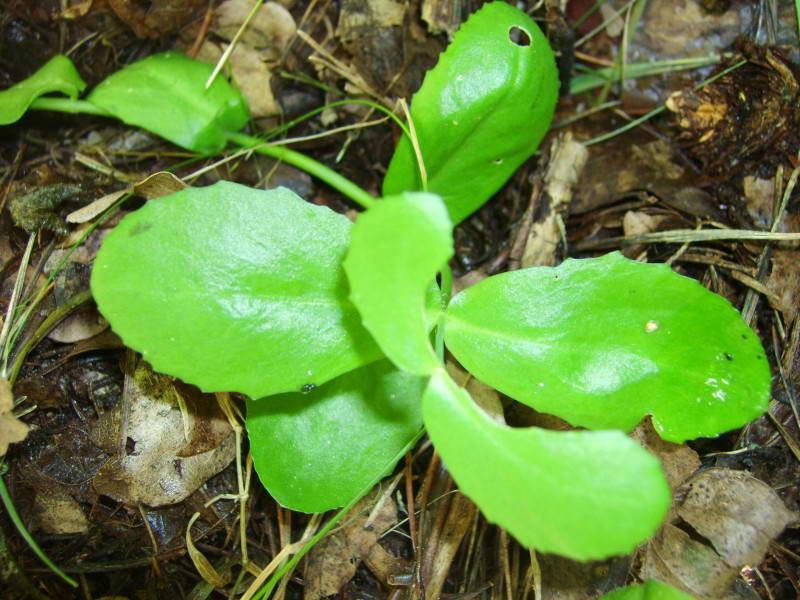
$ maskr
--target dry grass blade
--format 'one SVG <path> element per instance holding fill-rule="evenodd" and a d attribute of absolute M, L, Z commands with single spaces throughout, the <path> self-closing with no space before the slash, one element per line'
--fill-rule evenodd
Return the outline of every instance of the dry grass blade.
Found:
<path fill-rule="evenodd" d="M 800 233 L 781 233 L 750 230 L 728 229 L 720 229 L 718 230 L 675 230 L 628 236 L 622 236 L 596 240 L 588 240 L 576 243 L 574 247 L 578 250 L 593 250 L 640 244 L 669 243 L 704 242 L 726 240 L 782 241 L 789 241 L 800 240 Z"/>

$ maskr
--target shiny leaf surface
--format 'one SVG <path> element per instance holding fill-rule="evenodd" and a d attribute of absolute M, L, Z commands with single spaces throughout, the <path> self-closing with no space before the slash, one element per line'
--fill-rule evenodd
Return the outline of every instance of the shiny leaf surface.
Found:
<path fill-rule="evenodd" d="M 617 589 L 602 596 L 600 600 L 693 600 L 693 597 L 680 591 L 670 586 L 655 580 L 650 580 L 642 584 L 626 586 L 627 587 Z"/>
<path fill-rule="evenodd" d="M 102 81 L 88 97 L 88 101 L 104 109 L 127 124 L 142 127 L 184 148 L 203 154 L 213 154 L 223 149 L 227 143 L 226 132 L 237 132 L 249 121 L 249 112 L 245 101 L 239 92 L 221 75 L 216 78 L 210 88 L 206 89 L 205 84 L 214 66 L 175 52 L 168 52 L 152 56 L 123 68 Z"/>
<path fill-rule="evenodd" d="M 345 505 L 376 477 L 393 468 L 392 460 L 415 436 L 422 426 L 420 401 L 425 383 L 425 379 L 398 371 L 388 360 L 381 360 L 348 373 L 310 392 L 282 394 L 248 403 L 247 428 L 255 467 L 262 482 L 274 498 L 284 506 L 302 512 L 322 512 Z"/>
<path fill-rule="evenodd" d="M 427 73 L 422 86 L 413 98 L 410 110 L 427 173 L 427 189 L 423 186 L 416 157 L 409 138 L 404 136 L 399 142 L 383 184 L 383 196 L 424 189 L 442 196 L 454 224 L 460 222 L 489 199 L 527 158 L 533 154 L 550 125 L 556 101 L 559 84 L 553 54 L 547 41 L 533 20 L 507 2 L 493 2 L 485 5 L 463 24 L 433 70 Z"/>
<path fill-rule="evenodd" d="M 351 299 L 361 314 L 364 326 L 370 331 L 386 356 L 402 369 L 420 375 L 426 375 L 441 364 L 430 345 L 427 312 L 430 285 L 439 270 L 453 254 L 451 226 L 446 209 L 438 197 L 423 193 L 407 193 L 402 195 L 384 199 L 360 215 L 353 229 L 350 249 L 344 264 L 351 288 Z M 433 289 L 434 303 L 437 292 Z"/>
<path fill-rule="evenodd" d="M 286 189 L 262 191 L 227 182 L 204 188 L 191 188 L 148 202 L 143 208 L 125 217 L 104 242 L 93 268 L 92 290 L 100 310 L 128 346 L 142 353 L 156 370 L 173 375 L 209 391 L 240 391 L 254 398 L 316 386 L 381 356 L 348 298 L 349 292 L 341 263 L 349 243 L 350 220 L 324 207 L 313 206 Z"/>
<path fill-rule="evenodd" d="M 770 397 L 770 370 L 759 339 L 726 300 L 706 290 L 695 281 L 673 273 L 668 266 L 636 263 L 615 252 L 596 259 L 568 260 L 558 267 L 526 269 L 491 277 L 455 296 L 446 313 L 445 340 L 455 356 L 473 375 L 504 393 L 543 412 L 555 414 L 575 425 L 595 429 L 631 429 L 646 415 L 652 415 L 655 428 L 664 439 L 677 442 L 698 437 L 710 437 L 741 426 L 765 411 Z"/>
<path fill-rule="evenodd" d="M 429 436 L 460 489 L 477 504 L 489 520 L 502 526 L 526 546 L 580 560 L 592 560 L 629 552 L 655 532 L 670 505 L 670 490 L 661 472 L 659 461 L 619 431 L 580 431 L 558 432 L 535 428 L 514 429 L 497 424 L 474 404 L 467 393 L 450 379 L 442 369 L 432 376 L 423 398 L 423 416 Z"/>

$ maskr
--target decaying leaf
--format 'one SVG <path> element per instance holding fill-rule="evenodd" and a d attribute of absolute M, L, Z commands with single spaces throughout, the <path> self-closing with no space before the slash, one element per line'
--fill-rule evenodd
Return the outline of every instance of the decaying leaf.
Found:
<path fill-rule="evenodd" d="M 711 548 L 693 539 L 684 531 L 673 525 L 666 525 L 647 547 L 643 577 L 657 579 L 690 594 L 696 598 L 709 598 L 720 599 L 725 598 L 728 591 L 738 575 L 738 570 L 732 568 Z"/>
<path fill-rule="evenodd" d="M 250 21 L 229 58 L 233 78 L 248 103 L 251 114 L 255 119 L 280 115 L 280 108 L 273 95 L 271 85 L 271 65 L 279 60 L 296 32 L 296 24 L 288 10 L 276 2 L 265 2 Z M 222 38 L 230 41 L 241 28 L 253 6 L 251 0 L 226 0 L 216 10 L 212 31 Z M 217 63 L 225 47 L 206 40 L 196 58 L 211 63 Z"/>
<path fill-rule="evenodd" d="M 675 493 L 680 500 L 675 509 L 676 515 L 692 528 L 696 535 L 691 535 L 675 524 L 667 524 L 647 546 L 641 577 L 660 580 L 698 598 L 728 599 L 736 597 L 733 586 L 743 565 L 759 565 L 765 556 L 769 542 L 798 517 L 786 508 L 770 487 L 743 471 L 713 468 L 695 475 Z"/>
<path fill-rule="evenodd" d="M 119 18 L 130 26 L 139 38 L 156 38 L 162 35 L 173 32 L 200 14 L 207 4 L 206 0 L 152 0 L 143 2 L 139 0 L 107 0 L 109 5 Z"/>
<path fill-rule="evenodd" d="M 756 565 L 762 561 L 770 541 L 781 533 L 786 526 L 797 519 L 797 515 L 787 509 L 776 493 L 769 486 L 745 472 L 725 469 L 709 469 L 694 476 L 685 486 L 686 497 L 678 506 L 678 514 L 699 533 L 710 541 L 719 555 L 732 567 L 740 567 L 747 564 Z"/>
<path fill-rule="evenodd" d="M 771 303 L 778 305 L 773 307 L 782 312 L 786 321 L 786 326 L 790 327 L 795 320 L 800 302 L 800 264 L 797 251 L 785 250 L 775 250 L 772 255 L 772 271 L 766 285 L 774 294 L 769 297 Z"/>
<path fill-rule="evenodd" d="M 17 419 L 12 413 L 14 407 L 12 390 L 8 380 L 4 378 L 0 378 L 0 457 L 5 455 L 10 444 L 19 442 L 25 439 L 29 430 L 28 426 Z"/>
<path fill-rule="evenodd" d="M 158 506 L 180 502 L 231 462 L 235 455 L 234 437 L 229 424 L 217 407 L 214 396 L 199 393 L 195 388 L 153 372 L 147 363 L 140 361 L 126 387 L 131 393 L 111 411 L 102 415 L 92 432 L 95 443 L 111 455 L 118 455 L 121 443 L 126 449 L 120 460 L 109 461 L 94 478 L 92 483 L 95 490 L 127 504 L 144 504 Z M 179 394 L 187 409 L 186 413 L 181 411 Z"/>
<path fill-rule="evenodd" d="M 68 493 L 67 488 L 54 482 L 47 482 L 43 477 L 37 485 L 34 501 L 33 509 L 35 528 L 45 533 L 58 535 L 86 533 L 89 528 L 89 524 L 81 505 Z"/>
<path fill-rule="evenodd" d="M 701 463 L 699 456 L 695 451 L 684 444 L 676 444 L 663 440 L 653 428 L 651 420 L 647 418 L 629 434 L 646 449 L 657 457 L 661 461 L 664 472 L 671 489 L 676 489 L 700 467 Z"/>
<path fill-rule="evenodd" d="M 385 582 L 390 575 L 399 575 L 408 571 L 406 561 L 389 555 L 378 542 L 382 534 L 397 522 L 397 509 L 394 502 L 379 485 L 373 491 L 358 502 L 343 520 L 344 524 L 339 532 L 325 538 L 312 549 L 308 556 L 308 564 L 306 572 L 305 600 L 315 600 L 335 594 L 353 577 L 359 564 L 363 560 L 374 574 Z"/>
<path fill-rule="evenodd" d="M 107 194 L 85 206 L 67 215 L 66 220 L 71 223 L 83 223 L 93 219 L 111 206 L 124 195 L 128 193 L 150 199 L 170 195 L 188 186 L 172 173 L 161 171 L 153 174 L 138 182 L 117 191 Z"/>

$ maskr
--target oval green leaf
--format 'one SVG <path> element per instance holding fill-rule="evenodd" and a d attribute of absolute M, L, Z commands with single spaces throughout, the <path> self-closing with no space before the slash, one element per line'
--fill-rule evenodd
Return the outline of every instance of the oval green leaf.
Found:
<path fill-rule="evenodd" d="M 420 90 L 414 95 L 410 111 L 427 173 L 427 188 L 422 182 L 416 157 L 408 136 L 400 140 L 383 183 L 383 196 L 409 191 L 426 190 L 440 195 L 444 200 L 453 223 L 457 224 L 486 202 L 508 179 L 521 164 L 534 153 L 552 120 L 559 84 L 553 53 L 536 23 L 524 13 L 505 2 L 494 2 L 485 5 L 463 24 L 433 70 L 427 74 Z"/>
<path fill-rule="evenodd" d="M 602 596 L 600 600 L 693 600 L 693 597 L 673 587 L 655 580 L 649 580 L 642 584 L 628 586 L 614 590 Z"/>
<path fill-rule="evenodd" d="M 360 312 L 364 326 L 369 330 L 386 356 L 402 369 L 418 375 L 428 375 L 441 364 L 429 343 L 428 308 L 432 295 L 435 303 L 436 290 L 431 294 L 431 282 L 453 253 L 451 226 L 446 209 L 437 195 L 421 193 L 407 193 L 381 200 L 359 217 L 353 229 L 350 249 L 344 264 L 351 288 L 351 299 Z"/>
<path fill-rule="evenodd" d="M 614 252 L 597 259 L 568 260 L 556 268 L 543 267 L 516 271 L 491 277 L 455 296 L 446 312 L 445 341 L 458 360 L 478 378 L 515 399 L 585 428 L 630 430 L 647 414 L 662 438 L 675 442 L 714 436 L 747 423 L 766 410 L 770 395 L 770 371 L 760 340 L 728 302 L 691 279 L 676 274 L 666 265 L 636 263 Z"/>
<path fill-rule="evenodd" d="M 311 513 L 326 511 L 347 504 L 372 481 L 394 467 L 393 460 L 418 434 L 422 425 L 420 401 L 425 384 L 425 379 L 399 371 L 387 360 L 381 360 L 346 374 L 308 393 L 283 394 L 248 403 L 247 428 L 255 467 L 264 486 L 279 503 L 293 510 Z"/>
<path fill-rule="evenodd" d="M 36 98 L 51 92 L 59 92 L 74 99 L 86 86 L 70 59 L 65 56 L 55 56 L 28 78 L 7 89 L 0 92 L 0 125 L 12 124 L 21 118 Z"/>
<path fill-rule="evenodd" d="M 489 520 L 503 527 L 525 545 L 543 552 L 552 552 L 578 560 L 593 560 L 630 552 L 656 531 L 670 504 L 670 490 L 662 474 L 659 461 L 619 431 L 585 431 L 555 432 L 536 428 L 514 429 L 495 423 L 473 403 L 466 391 L 456 385 L 442 369 L 434 373 L 423 396 L 423 417 L 430 438 L 461 490 L 475 502 Z"/>
<path fill-rule="evenodd" d="M 125 217 L 104 242 L 94 265 L 91 284 L 99 309 L 128 346 L 142 353 L 155 369 L 197 385 L 205 391 L 239 391 L 254 398 L 316 386 L 380 357 L 380 351 L 360 322 L 359 314 L 348 298 L 349 291 L 341 263 L 349 243 L 351 224 L 344 215 L 307 203 L 288 189 L 261 191 L 226 181 L 204 188 L 191 188 L 148 202 L 143 208 Z"/>
<path fill-rule="evenodd" d="M 123 68 L 102 81 L 88 97 L 88 101 L 104 109 L 127 124 L 144 128 L 186 149 L 203 154 L 214 154 L 223 149 L 227 142 L 227 132 L 238 132 L 249 120 L 249 110 L 243 96 L 222 76 L 217 77 L 207 90 L 205 84 L 214 66 L 175 52 L 168 52 L 152 56 Z"/>

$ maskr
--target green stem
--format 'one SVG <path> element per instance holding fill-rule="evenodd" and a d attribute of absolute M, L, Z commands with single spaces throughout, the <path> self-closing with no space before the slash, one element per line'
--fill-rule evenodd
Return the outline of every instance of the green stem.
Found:
<path fill-rule="evenodd" d="M 440 271 L 443 316 L 452 296 L 452 287 L 453 279 L 451 267 L 447 262 Z M 436 328 L 434 345 L 437 355 L 444 365 L 444 320 L 441 316 Z"/>
<path fill-rule="evenodd" d="M 110 113 L 98 106 L 92 103 L 87 101 L 68 98 L 54 97 L 40 97 L 33 101 L 29 108 L 36 110 L 43 110 L 74 114 L 88 114 L 113 117 Z"/>
<path fill-rule="evenodd" d="M 84 303 L 92 299 L 91 290 L 86 290 L 76 294 L 63 304 L 53 310 L 37 329 L 25 342 L 15 357 L 8 379 L 9 383 L 13 385 L 30 350 L 64 319 L 64 317 Z"/>
<path fill-rule="evenodd" d="M 246 148 L 250 148 L 255 152 L 269 156 L 290 164 L 315 176 L 351 199 L 366 209 L 371 208 L 376 198 L 351 181 L 323 164 L 303 154 L 279 145 L 271 145 L 265 144 L 258 138 L 241 133 L 229 132 L 227 136 L 229 141 Z"/>
<path fill-rule="evenodd" d="M 48 558 L 25 527 L 14 505 L 6 487 L 2 476 L 0 474 L 0 497 L 12 522 L 25 540 L 37 556 L 56 574 L 72 587 L 77 588 L 79 584 L 65 573 Z"/>

